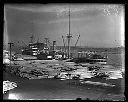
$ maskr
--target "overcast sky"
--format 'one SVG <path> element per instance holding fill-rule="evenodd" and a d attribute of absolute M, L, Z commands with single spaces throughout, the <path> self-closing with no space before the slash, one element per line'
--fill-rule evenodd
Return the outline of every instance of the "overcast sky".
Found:
<path fill-rule="evenodd" d="M 9 5 L 5 5 L 4 14 L 5 25 L 4 34 L 4 40 L 6 43 L 9 42 L 14 42 L 14 43 L 19 41 L 20 42 L 15 44 L 22 44 L 21 41 L 25 42 L 27 45 L 30 41 L 30 36 L 33 34 L 36 42 L 39 37 L 39 41 L 42 42 L 46 36 L 47 37 L 48 37 L 50 41 L 56 40 L 57 41 L 57 45 L 63 45 L 62 35 L 65 36 L 69 33 L 68 24 L 68 11 L 70 6 L 71 14 L 71 28 L 70 30 L 73 37 L 71 40 L 71 45 L 75 45 L 75 43 L 79 34 L 80 34 L 80 38 L 77 45 L 80 46 L 103 47 L 115 47 L 120 46 L 124 44 L 123 41 L 124 27 L 123 22 L 124 24 L 124 10 L 123 5 L 104 5 L 76 4 L 72 5 L 64 4 L 41 4 L 25 5 L 21 4 L 17 5 L 11 5 L 7 4 Z"/>

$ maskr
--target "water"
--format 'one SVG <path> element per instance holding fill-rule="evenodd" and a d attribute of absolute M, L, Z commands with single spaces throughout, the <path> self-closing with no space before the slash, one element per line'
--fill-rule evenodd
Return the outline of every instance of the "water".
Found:
<path fill-rule="evenodd" d="M 4 75 L 3 80 L 8 80 L 17 83 L 18 87 L 14 89 L 9 91 L 9 96 L 6 96 L 5 100 L 6 99 L 75 99 L 80 97 L 84 99 L 88 98 L 94 100 L 92 99 L 96 100 L 99 99 L 103 97 L 107 97 L 108 93 L 110 95 L 116 94 L 120 94 L 123 93 L 119 90 L 123 90 L 117 88 L 115 89 L 107 87 L 107 88 L 102 86 L 98 87 L 96 86 L 86 85 L 82 85 L 78 82 L 80 81 L 72 80 L 67 80 L 63 81 L 56 79 L 45 79 L 33 80 L 29 80 L 25 78 L 21 78 L 17 76 L 4 72 L 3 77 Z M 116 69 L 119 66 L 122 66 L 122 55 L 120 54 L 110 54 L 112 55 L 108 55 L 108 63 L 113 65 L 117 66 Z M 122 85 L 120 80 L 120 85 Z"/>

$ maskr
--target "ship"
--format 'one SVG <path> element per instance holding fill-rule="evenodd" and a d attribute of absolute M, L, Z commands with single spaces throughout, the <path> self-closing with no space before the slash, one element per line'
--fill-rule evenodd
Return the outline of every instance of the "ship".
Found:
<path fill-rule="evenodd" d="M 82 52 L 78 52 L 77 51 L 78 55 L 77 57 L 79 58 L 75 58 L 71 55 L 73 55 L 73 53 L 71 53 L 71 50 L 70 41 L 72 37 L 72 34 L 70 32 L 70 6 L 69 9 L 69 25 L 68 23 L 69 27 L 69 33 L 65 36 L 67 40 L 67 45 L 64 40 L 64 36 L 62 36 L 64 46 L 63 47 L 63 51 L 62 49 L 60 50 L 57 49 L 56 41 L 53 41 L 53 44 L 50 43 L 49 45 L 48 42 L 49 44 L 49 39 L 47 38 L 45 38 L 45 43 L 41 43 L 37 41 L 36 43 L 33 43 L 33 35 L 31 36 L 31 40 L 27 49 L 22 50 L 22 54 L 25 54 L 35 56 L 40 60 L 55 59 L 59 60 L 60 59 L 64 60 L 65 59 L 70 59 L 67 61 L 73 61 L 79 63 L 79 62 L 94 63 L 106 64 L 107 62 L 107 57 L 102 56 L 99 54 L 95 53 L 91 53 L 87 52 L 86 54 L 87 55 L 83 57 L 83 50 Z M 76 48 L 76 46 L 80 37 L 80 35 L 79 35 L 76 41 L 74 48 Z"/>
<path fill-rule="evenodd" d="M 56 41 L 53 41 L 53 44 L 51 44 L 48 38 L 43 38 L 45 39 L 45 43 L 39 42 L 40 41 L 34 42 L 33 41 L 33 37 L 34 39 L 33 35 L 29 38 L 31 38 L 31 40 L 27 47 L 23 49 L 22 50 L 22 55 L 29 55 L 37 57 L 38 60 L 47 60 L 58 59 L 62 59 L 66 58 L 66 56 L 65 52 L 60 50 L 56 49 Z"/>
<path fill-rule="evenodd" d="M 49 45 L 49 39 L 47 38 L 45 38 L 45 43 L 41 43 L 37 41 L 35 44 L 33 41 L 34 37 L 32 34 L 31 38 L 30 36 L 31 40 L 29 44 L 26 48 L 22 49 L 22 55 L 28 55 L 35 56 L 38 58 L 36 59 L 43 60 L 52 59 L 61 60 L 59 59 L 63 60 L 67 59 L 71 59 L 70 44 L 70 40 L 72 36 L 70 33 L 70 7 L 69 10 L 69 34 L 66 35 L 66 38 L 68 42 L 67 47 L 64 41 L 64 36 L 62 36 L 63 41 L 64 45 L 62 49 L 57 49 L 56 46 L 57 48 L 56 43 L 56 41 L 53 41 L 52 45 L 51 42 Z M 76 45 L 80 36 L 79 36 L 75 45 L 76 48 Z"/>
<path fill-rule="evenodd" d="M 86 53 L 84 51 L 78 52 L 78 57 L 76 58 L 72 58 L 71 54 L 72 55 L 73 54 L 69 52 L 71 52 L 70 49 L 71 49 L 70 46 L 70 39 L 72 38 L 72 34 L 70 32 L 70 27 L 71 29 L 70 24 L 70 6 L 69 8 L 69 34 L 67 34 L 67 37 L 66 35 L 68 42 L 68 47 L 67 45 L 68 51 L 67 55 L 68 54 L 67 58 L 68 56 L 68 59 L 71 59 L 67 61 L 70 62 L 68 61 L 73 61 L 77 63 L 82 62 L 90 63 L 91 64 L 96 64 L 94 63 L 99 64 L 107 64 L 107 59 L 108 57 L 97 53 L 95 52 L 91 52 L 91 54 L 89 50 L 89 53 L 87 50 Z M 79 35 L 75 44 L 74 48 L 76 48 L 76 46 L 80 37 L 80 35 Z M 86 56 L 83 56 L 84 53 Z M 81 53 L 82 56 L 80 56 Z"/>
<path fill-rule="evenodd" d="M 45 49 L 49 49 L 47 48 L 46 47 L 45 43 L 43 43 L 36 41 L 38 42 L 33 42 L 34 35 L 33 37 L 33 35 L 29 38 L 31 38 L 31 40 L 27 46 L 27 47 L 22 49 L 22 55 L 26 55 L 37 56 L 39 52 L 40 51 Z"/>

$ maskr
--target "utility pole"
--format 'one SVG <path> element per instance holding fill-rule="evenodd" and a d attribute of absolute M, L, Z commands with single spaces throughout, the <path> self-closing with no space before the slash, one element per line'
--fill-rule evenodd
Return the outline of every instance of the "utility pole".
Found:
<path fill-rule="evenodd" d="M 11 48 L 13 45 L 13 43 L 8 43 L 10 47 L 10 67 L 11 65 Z"/>

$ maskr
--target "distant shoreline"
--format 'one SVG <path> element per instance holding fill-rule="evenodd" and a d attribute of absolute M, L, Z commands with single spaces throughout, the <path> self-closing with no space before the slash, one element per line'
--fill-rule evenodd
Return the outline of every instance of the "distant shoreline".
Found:
<path fill-rule="evenodd" d="M 80 46 L 76 46 L 78 47 L 71 46 L 71 52 L 74 51 L 74 50 L 79 52 L 80 51 L 92 51 L 101 52 L 105 52 L 115 54 L 123 52 L 121 51 L 125 52 L 125 47 L 116 47 L 110 48 L 112 47 L 108 48 L 100 48 L 92 47 Z M 21 47 L 19 46 L 20 47 L 13 46 L 12 51 L 19 53 L 20 52 L 21 54 Z M 64 46 L 56 46 L 57 49 L 64 49 Z"/>

